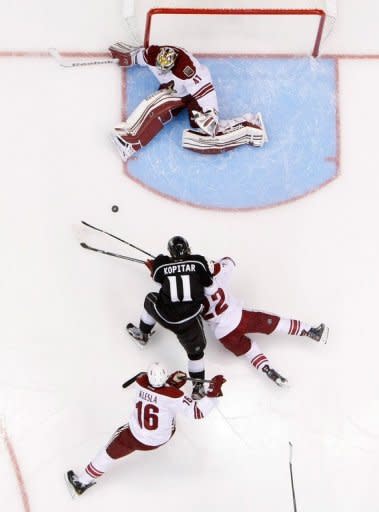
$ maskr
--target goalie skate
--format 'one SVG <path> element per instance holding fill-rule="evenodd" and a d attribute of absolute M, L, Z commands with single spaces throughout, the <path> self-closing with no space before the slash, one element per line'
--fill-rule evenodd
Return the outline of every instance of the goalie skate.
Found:
<path fill-rule="evenodd" d="M 268 142 L 268 138 L 267 134 L 261 113 L 257 113 L 255 118 L 251 132 L 251 144 L 255 147 L 262 147 L 264 143 Z"/>
<path fill-rule="evenodd" d="M 131 143 L 127 142 L 123 140 L 122 136 L 115 132 L 111 135 L 112 139 L 112 140 L 116 146 L 119 153 L 123 162 L 126 162 L 136 151 Z"/>

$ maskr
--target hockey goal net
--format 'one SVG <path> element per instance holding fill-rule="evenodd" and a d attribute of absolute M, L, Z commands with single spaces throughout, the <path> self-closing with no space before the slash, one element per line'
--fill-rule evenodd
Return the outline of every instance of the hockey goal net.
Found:
<path fill-rule="evenodd" d="M 336 0 L 231 0 L 227 1 L 211 0 L 124 0 L 123 14 L 128 24 L 129 39 L 144 45 L 155 44 L 169 44 L 183 47 L 195 53 L 250 54 L 282 54 L 297 55 L 301 54 L 317 56 L 320 52 L 323 42 L 332 29 L 336 16 Z"/>

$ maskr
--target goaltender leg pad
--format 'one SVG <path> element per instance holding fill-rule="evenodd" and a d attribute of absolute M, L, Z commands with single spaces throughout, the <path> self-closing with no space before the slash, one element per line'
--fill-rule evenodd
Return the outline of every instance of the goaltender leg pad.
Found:
<path fill-rule="evenodd" d="M 114 141 L 120 152 L 122 158 L 126 160 L 136 151 L 147 145 L 163 127 L 167 123 L 171 120 L 176 112 L 186 106 L 182 98 L 171 91 L 164 89 L 156 92 L 141 102 L 124 123 L 122 123 L 114 128 L 112 135 Z"/>
<path fill-rule="evenodd" d="M 212 137 L 203 133 L 193 130 L 186 130 L 183 132 L 182 147 L 204 154 L 216 154 L 231 150 L 243 144 L 250 144 L 256 147 L 260 147 L 268 141 L 261 114 L 257 114 L 255 118 L 250 114 L 247 114 L 243 117 L 228 121 L 220 121 L 216 135 Z"/>

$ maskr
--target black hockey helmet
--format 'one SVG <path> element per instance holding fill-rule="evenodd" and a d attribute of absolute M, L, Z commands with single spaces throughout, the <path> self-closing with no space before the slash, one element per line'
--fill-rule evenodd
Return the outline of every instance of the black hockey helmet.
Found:
<path fill-rule="evenodd" d="M 185 239 L 181 236 L 174 236 L 168 241 L 168 245 L 167 247 L 170 254 L 172 258 L 178 258 L 191 254 L 190 248 L 188 243 L 186 239 Z"/>

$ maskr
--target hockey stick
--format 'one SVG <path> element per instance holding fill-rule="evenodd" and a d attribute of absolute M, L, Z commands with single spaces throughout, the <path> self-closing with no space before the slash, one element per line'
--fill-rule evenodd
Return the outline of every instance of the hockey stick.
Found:
<path fill-rule="evenodd" d="M 122 239 L 106 231 L 96 227 L 82 220 L 81 223 L 88 227 L 103 233 L 124 243 L 154 259 L 155 259 L 155 256 L 154 256 L 148 252 L 138 247 L 133 244 Z"/>
<path fill-rule="evenodd" d="M 92 65 L 107 64 L 114 64 L 118 63 L 118 59 L 94 59 L 88 60 L 72 61 L 68 59 L 64 59 L 56 48 L 48 48 L 48 52 L 56 61 L 60 66 L 68 68 L 73 67 Z"/>
<path fill-rule="evenodd" d="M 133 377 L 132 377 L 128 380 L 122 384 L 122 388 L 126 388 L 135 382 L 137 378 L 145 372 L 140 372 Z"/>
<path fill-rule="evenodd" d="M 295 493 L 293 477 L 292 464 L 292 452 L 293 446 L 291 442 L 289 442 L 289 464 L 291 481 L 292 495 L 294 512 L 297 512 L 296 500 Z"/>
<path fill-rule="evenodd" d="M 119 258 L 139 263 L 145 264 L 145 261 L 143 260 L 138 259 L 110 252 L 106 251 L 96 248 L 90 246 L 83 242 L 79 243 L 83 248 L 97 252 Z"/>
<path fill-rule="evenodd" d="M 135 382 L 137 378 L 141 375 L 145 373 L 146 372 L 140 372 L 122 384 L 122 388 L 126 388 Z M 208 383 L 212 382 L 211 380 L 203 379 L 198 379 L 194 378 L 186 377 L 186 381 L 191 381 L 197 383 Z"/>

